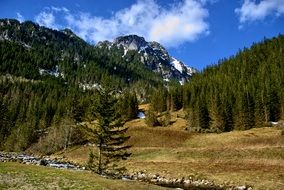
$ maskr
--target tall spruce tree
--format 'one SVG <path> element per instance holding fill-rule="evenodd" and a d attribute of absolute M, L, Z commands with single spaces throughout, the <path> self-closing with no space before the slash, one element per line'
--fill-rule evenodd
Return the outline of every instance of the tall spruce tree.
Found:
<path fill-rule="evenodd" d="M 97 123 L 93 131 L 95 136 L 96 146 L 98 151 L 97 154 L 91 153 L 89 159 L 89 166 L 96 172 L 100 174 L 109 174 L 115 172 L 121 172 L 124 168 L 119 166 L 118 162 L 121 160 L 125 160 L 132 154 L 127 150 L 132 146 L 128 145 L 125 145 L 125 143 L 130 137 L 125 135 L 128 128 L 123 127 L 120 117 L 116 112 L 115 107 L 117 100 L 113 94 L 112 95 L 113 91 L 107 88 L 101 90 L 96 98 L 94 108 L 94 115 L 96 119 Z"/>
<path fill-rule="evenodd" d="M 224 109 L 224 107 L 222 110 L 222 106 L 220 98 L 216 92 L 215 94 L 213 94 L 211 99 L 210 100 L 209 112 L 210 122 L 210 130 L 214 132 L 223 132 L 224 130 L 225 125 L 224 124 L 224 114 L 222 113 Z"/>

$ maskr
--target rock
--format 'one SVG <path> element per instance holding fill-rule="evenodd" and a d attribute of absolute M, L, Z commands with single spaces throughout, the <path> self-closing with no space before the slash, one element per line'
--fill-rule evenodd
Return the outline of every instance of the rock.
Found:
<path fill-rule="evenodd" d="M 155 175 L 152 175 L 153 180 L 154 179 L 157 179 L 157 175 L 153 174 Z"/>
<path fill-rule="evenodd" d="M 241 186 L 235 187 L 235 190 L 246 190 L 247 189 L 245 185 Z"/>
<path fill-rule="evenodd" d="M 125 177 L 125 176 L 121 178 L 123 181 L 127 181 L 132 180 L 128 177 Z"/>
<path fill-rule="evenodd" d="M 181 184 L 182 183 L 182 179 L 178 179 L 174 182 L 177 184 Z"/>
<path fill-rule="evenodd" d="M 45 166 L 47 166 L 48 163 L 47 162 L 45 159 L 41 159 L 40 161 L 40 165 Z"/>
<path fill-rule="evenodd" d="M 155 184 L 159 181 L 157 179 L 150 179 L 150 182 Z"/>
<path fill-rule="evenodd" d="M 139 172 L 137 176 L 138 180 L 142 180 L 146 179 L 146 174 L 145 173 L 141 173 Z"/>

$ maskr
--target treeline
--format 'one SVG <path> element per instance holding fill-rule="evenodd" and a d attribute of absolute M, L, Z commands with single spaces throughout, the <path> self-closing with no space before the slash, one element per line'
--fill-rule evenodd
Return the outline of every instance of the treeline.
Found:
<path fill-rule="evenodd" d="M 254 45 L 248 49 L 241 50 L 237 55 L 230 58 L 221 60 L 218 64 L 207 67 L 203 72 L 195 75 L 189 83 L 182 87 L 178 87 L 174 90 L 159 90 L 152 98 L 151 104 L 153 109 L 159 112 L 167 110 L 172 106 L 186 110 L 189 123 L 188 129 L 195 131 L 221 132 L 235 130 L 245 130 L 254 127 L 260 127 L 265 125 L 271 121 L 277 121 L 284 118 L 284 36 L 280 35 L 276 38 L 270 39 L 266 39 L 262 42 Z"/>

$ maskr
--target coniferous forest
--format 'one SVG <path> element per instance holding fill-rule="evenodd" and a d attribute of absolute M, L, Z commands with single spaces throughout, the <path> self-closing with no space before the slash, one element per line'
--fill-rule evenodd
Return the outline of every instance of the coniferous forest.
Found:
<path fill-rule="evenodd" d="M 221 60 L 216 66 L 210 66 L 202 73 L 198 75 L 189 83 L 185 86 L 184 93 L 184 106 L 188 111 L 190 123 L 190 127 L 195 127 L 201 130 L 217 131 L 218 132 L 236 130 L 246 130 L 255 127 L 261 127 L 272 121 L 277 121 L 284 116 L 284 36 L 281 35 L 270 40 L 265 40 L 259 44 L 255 44 L 249 49 L 245 49 L 241 51 L 235 56 L 228 59 Z"/>
<path fill-rule="evenodd" d="M 69 30 L 59 32 L 39 26 L 31 22 L 24 22 L 18 31 L 19 22 L 10 20 L 10 25 L 4 30 L 5 36 L 11 40 L 0 39 L 0 149 L 11 151 L 21 151 L 29 148 L 49 154 L 72 145 L 85 143 L 90 140 L 83 128 L 77 127 L 78 123 L 91 121 L 96 119 L 95 106 L 102 88 L 108 87 L 115 89 L 111 94 L 115 99 L 114 113 L 120 115 L 123 122 L 137 117 L 138 103 L 151 103 L 149 113 L 153 118 L 149 125 L 159 125 L 155 119 L 160 113 L 183 109 L 186 113 L 188 131 L 211 132 L 225 132 L 235 130 L 243 130 L 267 125 L 270 121 L 277 121 L 284 118 L 284 36 L 280 35 L 272 39 L 266 39 L 238 52 L 235 56 L 220 60 L 218 64 L 209 66 L 201 72 L 196 74 L 183 86 L 175 81 L 165 83 L 160 76 L 145 67 L 140 61 L 139 53 L 135 51 L 129 51 L 125 58 L 120 57 L 123 49 L 116 47 L 95 47 L 88 44 L 79 38 Z M 91 89 L 87 86 L 92 85 L 96 87 Z M 57 73 L 59 68 L 62 73 Z"/>
<path fill-rule="evenodd" d="M 191 81 L 183 86 L 169 88 L 169 91 L 165 90 L 158 90 L 156 94 L 154 93 L 151 100 L 153 110 L 158 113 L 163 111 L 183 108 L 187 112 L 188 126 L 188 130 L 203 132 L 224 132 L 234 130 L 246 130 L 255 127 L 262 127 L 274 121 L 275 122 L 284 117 L 284 35 L 280 35 L 272 39 L 266 39 L 259 43 L 252 45 L 252 47 L 241 50 L 234 56 L 227 59 L 220 60 L 218 64 L 209 66 L 200 73 L 196 74 Z"/>

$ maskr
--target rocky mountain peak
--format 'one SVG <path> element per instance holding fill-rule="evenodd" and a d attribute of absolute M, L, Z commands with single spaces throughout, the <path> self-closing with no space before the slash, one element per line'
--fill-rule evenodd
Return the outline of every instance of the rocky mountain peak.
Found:
<path fill-rule="evenodd" d="M 0 19 L 0 26 L 8 26 L 15 25 L 19 25 L 20 23 L 18 20 L 14 19 Z"/>
<path fill-rule="evenodd" d="M 123 36 L 119 37 L 114 40 L 114 44 L 119 45 L 117 46 L 121 45 L 126 48 L 130 50 L 139 50 L 143 47 L 147 46 L 147 43 L 144 38 L 136 35 L 130 35 L 126 36 Z"/>
<path fill-rule="evenodd" d="M 60 31 L 69 36 L 74 36 L 75 35 L 72 30 L 71 30 L 67 28 L 64 29 Z"/>
<path fill-rule="evenodd" d="M 123 47 L 124 51 L 123 57 L 127 58 L 127 54 L 129 50 L 136 51 L 140 56 L 140 61 L 145 65 L 151 70 L 157 73 L 161 74 L 162 78 L 166 81 L 170 81 L 172 79 L 176 79 L 182 84 L 190 78 L 192 74 L 196 73 L 196 70 L 192 68 L 187 66 L 183 63 L 175 58 L 169 55 L 168 51 L 160 43 L 156 42 L 148 42 L 142 37 L 135 35 L 129 35 L 123 36 L 118 37 L 112 42 L 107 41 L 99 42 L 97 45 L 97 47 L 107 46 L 110 50 L 112 46 L 120 48 Z"/>
<path fill-rule="evenodd" d="M 104 46 L 111 47 L 113 45 L 112 42 L 105 40 L 106 41 L 101 41 L 96 44 L 97 45 L 95 46 L 100 48 Z"/>

